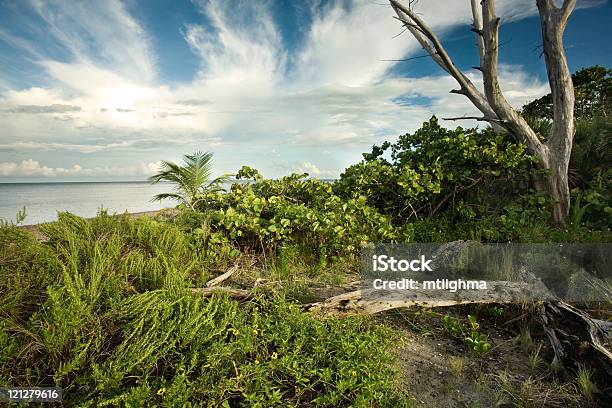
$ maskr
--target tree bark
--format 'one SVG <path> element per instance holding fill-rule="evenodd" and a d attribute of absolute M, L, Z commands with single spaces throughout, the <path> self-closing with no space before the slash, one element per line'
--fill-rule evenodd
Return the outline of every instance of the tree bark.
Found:
<path fill-rule="evenodd" d="M 575 129 L 574 118 L 574 89 L 570 71 L 567 62 L 563 46 L 563 35 L 569 16 L 575 7 L 576 0 L 565 0 L 560 8 L 556 7 L 553 0 L 537 0 L 537 6 L 539 11 L 542 34 L 544 55 L 547 69 L 547 74 L 551 90 L 553 102 L 553 120 L 550 137 L 546 143 L 549 150 L 548 165 L 547 169 L 551 174 L 548 184 L 548 191 L 556 202 L 553 209 L 553 218 L 555 222 L 563 222 L 569 213 L 570 203 L 570 198 L 568 182 L 568 169 Z"/>

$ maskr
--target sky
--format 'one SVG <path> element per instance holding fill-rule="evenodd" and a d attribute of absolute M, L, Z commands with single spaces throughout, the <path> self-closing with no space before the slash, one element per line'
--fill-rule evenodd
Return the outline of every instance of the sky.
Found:
<path fill-rule="evenodd" d="M 86 1 L 0 0 L 0 182 L 143 180 L 157 170 L 160 160 L 180 161 L 182 155 L 200 150 L 214 152 L 214 173 L 235 173 L 243 164 L 256 168 L 266 177 L 277 177 L 299 171 L 321 178 L 334 178 L 374 145 L 415 130 L 435 113 L 438 117 L 472 115 L 477 113 L 464 96 L 448 93 L 457 85 L 428 58 L 415 58 L 425 54 L 409 33 L 405 32 L 384 0 L 272 0 L 268 1 L 226 0 L 112 0 Z M 516 108 L 549 92 L 541 50 L 541 36 L 535 0 L 496 0 L 500 24 L 500 81 L 507 98 Z M 612 19 L 612 5 L 606 0 L 579 0 L 565 33 L 566 54 L 572 71 L 595 64 L 612 67 L 612 45 L 609 26 Z M 478 58 L 470 22 L 469 0 L 421 0 L 414 8 L 436 31 L 457 65 L 480 87 L 481 74 L 473 68 Z M 478 125 L 473 122 L 443 122 L 446 127 Z"/>

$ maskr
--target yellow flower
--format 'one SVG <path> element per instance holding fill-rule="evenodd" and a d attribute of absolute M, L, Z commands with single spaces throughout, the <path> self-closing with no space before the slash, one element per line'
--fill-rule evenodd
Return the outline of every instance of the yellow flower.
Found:
<path fill-rule="evenodd" d="M 164 388 L 162 388 L 157 391 L 157 395 L 163 396 L 166 390 L 165 386 Z"/>
<path fill-rule="evenodd" d="M 276 352 L 273 352 L 271 356 L 271 359 L 275 360 L 275 358 L 276 360 L 278 356 Z"/>
<path fill-rule="evenodd" d="M 257 328 L 253 328 L 253 334 L 256 335 L 258 334 L 258 329 Z"/>
<path fill-rule="evenodd" d="M 260 363 L 258 359 L 257 358 L 254 362 L 256 363 L 254 364 L 259 364 Z"/>
<path fill-rule="evenodd" d="M 354 377 L 355 376 L 357 375 L 357 372 L 353 370 L 351 373 Z"/>

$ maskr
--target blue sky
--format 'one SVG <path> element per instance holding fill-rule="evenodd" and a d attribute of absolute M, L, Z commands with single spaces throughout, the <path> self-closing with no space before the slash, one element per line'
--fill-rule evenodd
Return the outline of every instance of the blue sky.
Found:
<path fill-rule="evenodd" d="M 81 1 L 0 0 L 0 181 L 142 180 L 156 170 L 158 160 L 179 160 L 182 154 L 198 150 L 214 151 L 216 173 L 234 172 L 245 163 L 260 170 L 271 178 L 299 170 L 321 178 L 335 177 L 347 166 L 359 160 L 368 147 L 415 129 L 432 115 L 459 116 L 475 112 L 464 97 L 447 93 L 456 86 L 428 57 L 400 62 L 391 62 L 424 54 L 408 33 L 395 37 L 402 29 L 383 0 L 291 1 L 170 0 Z M 540 56 L 540 33 L 535 0 L 496 0 L 498 13 L 502 18 L 499 74 L 508 100 L 517 107 L 548 92 L 544 63 Z M 580 0 L 564 35 L 568 61 L 572 70 L 596 64 L 612 67 L 610 33 L 612 5 L 604 0 Z M 474 35 L 469 29 L 470 8 L 467 0 L 430 0 L 417 3 L 417 10 L 439 34 L 455 62 L 477 83 L 482 82 L 478 72 L 471 69 L 477 58 Z"/>

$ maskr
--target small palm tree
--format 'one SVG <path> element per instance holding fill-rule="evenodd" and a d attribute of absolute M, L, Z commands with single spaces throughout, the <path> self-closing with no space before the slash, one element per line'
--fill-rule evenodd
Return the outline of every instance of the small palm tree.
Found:
<path fill-rule="evenodd" d="M 174 199 L 194 210 L 196 204 L 200 201 L 200 197 L 203 193 L 218 191 L 222 190 L 221 183 L 227 180 L 227 174 L 210 181 L 211 171 L 211 163 L 213 154 L 210 152 L 203 153 L 198 151 L 191 155 L 183 155 L 183 166 L 169 161 L 162 161 L 160 172 L 150 177 L 149 181 L 152 185 L 162 181 L 174 183 L 176 186 L 176 192 L 172 193 L 162 193 L 155 196 L 153 200 L 158 201 L 169 198 Z"/>

